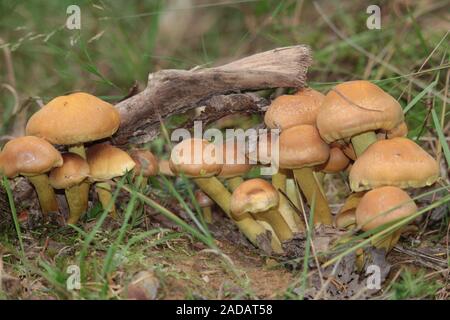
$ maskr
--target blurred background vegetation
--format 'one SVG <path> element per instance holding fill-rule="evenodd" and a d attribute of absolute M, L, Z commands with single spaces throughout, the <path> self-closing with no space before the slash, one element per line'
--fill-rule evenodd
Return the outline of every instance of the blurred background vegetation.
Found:
<path fill-rule="evenodd" d="M 446 74 L 449 65 L 447 32 L 450 28 L 449 1 L 423 1 L 401 0 L 377 2 L 381 8 L 381 30 L 369 30 L 366 25 L 367 7 L 373 1 L 348 1 L 244 0 L 202 1 L 198 0 L 98 1 L 61 0 L 56 2 L 34 0 L 30 1 L 2 0 L 0 4 L 0 47 L 3 54 L 0 59 L 0 111 L 3 122 L 0 134 L 4 135 L 13 130 L 11 119 L 20 108 L 26 107 L 28 114 L 53 97 L 75 90 L 83 90 L 115 102 L 125 95 L 136 82 L 142 90 L 149 72 L 165 68 L 189 68 L 224 63 L 252 53 L 280 46 L 307 44 L 313 48 L 315 62 L 309 72 L 309 85 L 325 92 L 333 82 L 362 78 L 374 80 L 406 106 L 421 92 L 423 97 L 415 102 L 407 117 L 413 137 L 433 130 L 429 112 L 433 102 L 439 116 L 442 109 Z M 67 6 L 77 4 L 81 10 L 81 30 L 66 29 Z M 430 89 L 442 99 L 435 99 L 423 90 L 437 79 Z M 441 117 L 442 125 L 447 122 Z"/>

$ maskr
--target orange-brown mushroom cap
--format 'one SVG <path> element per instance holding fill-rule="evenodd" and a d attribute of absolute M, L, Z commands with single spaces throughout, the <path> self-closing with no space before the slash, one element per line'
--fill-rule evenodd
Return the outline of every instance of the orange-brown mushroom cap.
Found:
<path fill-rule="evenodd" d="M 403 111 L 399 103 L 391 96 L 371 82 L 360 80 L 341 83 L 336 86 L 326 95 L 322 105 L 317 116 L 317 127 L 323 139 L 328 143 L 341 139 L 348 139 L 354 136 L 365 132 L 378 130 L 379 129 L 390 130 L 394 128 L 404 121 Z"/>
<path fill-rule="evenodd" d="M 340 148 L 345 155 L 346 156 L 350 159 L 354 161 L 357 157 L 353 147 L 351 143 L 346 143 L 346 142 L 342 140 L 338 140 L 331 143 L 330 142 L 330 146 L 331 148 L 336 147 Z"/>
<path fill-rule="evenodd" d="M 159 166 L 157 158 L 153 154 L 153 153 L 148 150 L 136 150 L 131 151 L 130 156 L 135 161 L 136 165 L 134 169 L 137 175 L 141 174 L 145 177 L 148 177 L 157 175 L 159 171 Z"/>
<path fill-rule="evenodd" d="M 356 221 L 358 226 L 365 231 L 371 230 L 383 225 L 412 215 L 417 212 L 417 206 L 407 193 L 400 188 L 389 186 L 385 186 L 367 192 L 362 198 L 356 210 Z"/>
<path fill-rule="evenodd" d="M 175 176 L 175 173 L 171 170 L 169 160 L 161 159 L 158 164 L 159 172 L 160 174 L 168 176 Z"/>
<path fill-rule="evenodd" d="M 308 88 L 300 89 L 295 95 L 282 95 L 273 100 L 265 114 L 264 121 L 268 128 L 278 128 L 282 130 L 301 124 L 315 125 L 318 112 L 324 98 L 323 94 L 315 90 Z"/>
<path fill-rule="evenodd" d="M 45 139 L 54 144 L 69 145 L 74 145 L 86 142 L 98 140 L 112 136 L 116 132 L 119 127 L 120 121 L 120 117 L 116 108 L 110 104 L 92 95 L 81 92 L 75 93 L 55 98 L 32 116 L 27 123 L 26 130 L 27 135 L 33 135 Z"/>
<path fill-rule="evenodd" d="M 387 131 L 383 130 L 381 130 L 377 133 L 377 137 L 380 139 L 384 139 L 386 138 L 391 139 L 397 137 L 406 137 L 408 133 L 408 128 L 406 123 L 402 122 L 396 127 L 392 129 Z"/>
<path fill-rule="evenodd" d="M 201 208 L 208 207 L 214 205 L 214 201 L 209 197 L 201 190 L 199 190 L 199 189 L 195 191 L 195 194 L 196 200 Z"/>
<path fill-rule="evenodd" d="M 331 149 L 330 147 L 330 155 L 328 160 L 324 163 L 318 166 L 317 170 L 320 171 L 327 173 L 336 173 L 344 170 L 349 164 L 350 160 L 343 152 L 340 148 L 336 147 L 332 147 Z"/>
<path fill-rule="evenodd" d="M 56 167 L 63 166 L 63 159 L 58 151 L 47 141 L 37 137 L 31 136 L 25 136 L 23 137 L 16 138 L 6 143 L 0 155 L 0 173 L 4 174 L 7 177 L 12 178 L 18 175 L 30 176 L 42 174 L 47 172 Z"/>
<path fill-rule="evenodd" d="M 233 217 L 237 219 L 246 213 L 253 213 L 253 214 L 265 212 L 273 208 L 278 206 L 279 200 L 278 191 L 268 182 L 262 179 L 257 178 L 245 181 L 238 186 L 233 193 L 231 198 L 230 209 Z"/>
<path fill-rule="evenodd" d="M 323 163 L 327 161 L 329 157 L 329 147 L 321 138 L 316 128 L 310 125 L 298 125 L 282 131 L 279 138 L 279 162 L 280 168 L 291 169 L 296 169 L 315 166 Z"/>
<path fill-rule="evenodd" d="M 252 167 L 248 159 L 245 154 L 245 143 L 241 146 L 235 139 L 234 142 L 226 141 L 221 145 L 217 146 L 217 148 L 222 148 L 223 164 L 222 168 L 218 176 L 225 178 L 230 178 L 243 175 L 249 171 Z"/>
<path fill-rule="evenodd" d="M 124 151 L 108 144 L 97 144 L 87 149 L 87 159 L 90 169 L 90 177 L 92 181 L 106 181 L 123 175 L 130 171 L 135 167 L 135 163 L 131 157 Z"/>
<path fill-rule="evenodd" d="M 259 134 L 255 140 L 248 143 L 246 155 L 252 165 L 253 164 L 260 163 L 260 164 L 267 165 L 271 164 L 272 158 L 272 151 L 277 152 L 278 136 L 272 135 L 269 131 L 262 134 Z"/>
<path fill-rule="evenodd" d="M 382 186 L 396 186 L 401 188 L 429 186 L 435 182 L 439 175 L 439 167 L 437 161 L 414 142 L 406 138 L 399 137 L 394 139 L 380 140 L 372 144 L 354 163 L 349 175 L 350 186 L 353 191 L 360 191 L 374 188 Z"/>
<path fill-rule="evenodd" d="M 52 187 L 56 189 L 65 189 L 79 184 L 85 180 L 89 176 L 90 170 L 87 161 L 77 154 L 71 153 L 63 153 L 62 156 L 64 162 L 62 166 L 52 169 L 49 175 L 49 181 Z"/>
<path fill-rule="evenodd" d="M 203 139 L 190 138 L 184 140 L 175 146 L 172 150 L 170 161 L 170 168 L 174 173 L 178 174 L 182 173 L 189 177 L 208 177 L 216 175 L 221 171 L 222 167 L 221 160 L 217 157 L 215 145 Z"/>

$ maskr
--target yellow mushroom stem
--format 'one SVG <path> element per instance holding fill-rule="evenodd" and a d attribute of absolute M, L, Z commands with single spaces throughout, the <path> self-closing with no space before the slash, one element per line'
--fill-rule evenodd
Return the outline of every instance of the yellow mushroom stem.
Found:
<path fill-rule="evenodd" d="M 295 182 L 295 180 L 291 178 L 287 178 L 286 183 L 286 194 L 292 203 L 298 208 L 300 208 L 300 203 L 298 194 Z"/>
<path fill-rule="evenodd" d="M 316 224 L 321 223 L 327 225 L 332 225 L 333 221 L 326 197 L 321 185 L 318 180 L 313 171 L 311 167 L 306 167 L 299 169 L 293 169 L 294 176 L 298 183 L 302 192 L 304 195 L 309 205 L 311 205 L 315 196 L 315 202 L 314 223 Z"/>
<path fill-rule="evenodd" d="M 371 242 L 374 247 L 379 249 L 383 249 L 387 252 L 391 251 L 398 241 L 401 235 L 403 229 L 399 229 L 390 234 L 378 239 L 373 239 Z M 355 252 L 356 256 L 356 263 L 357 271 L 361 272 L 363 269 L 366 262 L 366 255 L 363 249 L 360 248 Z"/>
<path fill-rule="evenodd" d="M 69 152 L 74 153 L 80 156 L 84 159 L 86 159 L 86 154 L 85 149 L 83 144 L 81 142 L 81 144 L 70 146 L 68 149 Z"/>
<path fill-rule="evenodd" d="M 90 184 L 87 178 L 86 180 L 81 183 L 78 188 L 79 195 L 80 199 L 79 198 L 80 205 L 84 205 L 84 207 L 79 209 L 83 210 L 82 211 L 82 212 L 86 212 L 88 208 L 88 203 Z M 86 152 L 83 144 L 81 142 L 81 144 L 70 146 L 68 149 L 69 152 L 76 154 L 80 156 L 84 159 L 86 160 Z"/>
<path fill-rule="evenodd" d="M 100 203 L 101 203 L 103 208 L 106 209 L 111 202 L 111 208 L 109 212 L 110 214 L 113 218 L 117 218 L 116 207 L 115 209 L 115 204 L 112 197 L 111 190 L 111 185 L 107 182 L 97 182 L 95 186 L 96 191 L 98 195 Z"/>
<path fill-rule="evenodd" d="M 318 181 L 322 187 L 323 188 L 325 178 L 325 174 L 326 173 L 318 171 L 320 172 L 314 172 L 314 174 L 316 177 Z"/>
<path fill-rule="evenodd" d="M 358 157 L 372 144 L 377 141 L 377 137 L 374 131 L 369 131 L 352 137 L 351 140 L 356 156 Z"/>
<path fill-rule="evenodd" d="M 396 245 L 400 238 L 402 232 L 401 228 L 381 238 L 376 238 L 371 241 L 373 246 L 379 249 L 385 249 L 386 252 L 389 252 Z"/>
<path fill-rule="evenodd" d="M 281 171 L 279 171 L 272 176 L 272 184 L 279 193 L 279 202 L 278 211 L 284 219 L 292 233 L 298 233 L 304 230 L 304 226 L 295 211 L 291 206 L 288 200 L 282 193 L 286 194 L 287 190 L 287 178 L 286 174 Z"/>
<path fill-rule="evenodd" d="M 211 206 L 206 206 L 208 207 L 202 207 L 202 214 L 203 218 L 206 223 L 211 224 L 213 221 L 212 217 L 212 213 Z"/>
<path fill-rule="evenodd" d="M 296 182 L 295 184 L 295 179 L 291 178 L 287 178 L 286 183 L 286 194 L 289 199 L 295 207 L 296 209 L 301 211 L 302 207 L 300 203 L 299 195 L 297 189 Z M 294 210 L 294 219 L 302 232 L 303 231 L 305 230 L 305 225 L 301 217 L 299 216 L 298 212 L 299 211 Z"/>
<path fill-rule="evenodd" d="M 272 251 L 276 253 L 282 253 L 282 249 L 277 247 L 276 243 L 272 238 L 267 240 L 267 232 L 265 228 L 255 221 L 250 214 L 243 215 L 242 219 L 238 220 L 233 219 L 230 209 L 231 195 L 227 188 L 215 177 L 199 178 L 197 177 L 192 179 L 201 190 L 211 198 L 227 215 L 231 219 L 232 219 L 242 233 L 256 246 L 262 249 L 263 251 L 268 252 Z M 270 244 L 266 241 L 270 240 Z"/>
<path fill-rule="evenodd" d="M 254 219 L 259 219 L 268 223 L 271 225 L 275 233 L 278 238 L 282 243 L 290 240 L 293 238 L 293 234 L 289 226 L 281 215 L 277 209 L 271 209 L 267 211 L 255 214 L 253 214 Z"/>
<path fill-rule="evenodd" d="M 267 222 L 257 217 L 256 220 L 259 224 L 263 226 L 265 229 L 271 233 L 272 237 L 273 246 L 274 246 L 281 252 L 283 252 L 282 246 L 281 242 L 277 236 L 272 226 Z"/>
<path fill-rule="evenodd" d="M 70 210 L 69 217 L 67 223 L 70 224 L 76 224 L 82 215 L 82 214 L 86 212 L 88 205 L 88 197 L 81 193 L 80 191 L 82 184 L 76 185 L 69 188 L 65 189 L 65 193 L 68 205 L 69 205 L 69 212 Z"/>
<path fill-rule="evenodd" d="M 31 176 L 27 176 L 27 177 L 33 185 L 37 193 L 39 201 L 43 215 L 46 215 L 51 212 L 59 212 L 56 196 L 54 190 L 50 185 L 48 176 L 45 174 L 41 174 L 39 175 Z"/>
<path fill-rule="evenodd" d="M 240 184 L 244 182 L 244 179 L 240 176 L 235 176 L 237 177 L 233 177 L 226 179 L 227 182 L 230 190 L 233 192 Z"/>

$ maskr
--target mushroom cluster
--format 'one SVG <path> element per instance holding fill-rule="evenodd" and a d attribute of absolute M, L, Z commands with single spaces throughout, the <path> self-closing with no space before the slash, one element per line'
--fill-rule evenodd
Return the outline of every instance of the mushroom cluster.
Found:
<path fill-rule="evenodd" d="M 402 108 L 396 100 L 373 83 L 366 81 L 349 81 L 336 86 L 326 95 L 317 117 L 317 127 L 322 138 L 334 149 L 339 149 L 349 158 L 352 163 L 349 169 L 349 183 L 352 193 L 336 216 L 335 225 L 341 228 L 350 228 L 357 227 L 364 231 L 377 231 L 396 221 L 409 217 L 418 211 L 415 203 L 403 189 L 424 187 L 434 184 L 439 176 L 439 167 L 437 161 L 418 145 L 406 137 L 408 130 L 404 118 Z M 375 241 L 374 245 L 389 251 L 397 242 L 402 228 L 398 228 L 395 232 Z"/>
<path fill-rule="evenodd" d="M 257 238 L 269 232 L 272 252 L 282 253 L 285 244 L 295 238 L 296 234 L 305 230 L 305 221 L 299 214 L 300 202 L 303 197 L 314 215 L 314 223 L 343 228 L 358 227 L 362 231 L 374 230 L 399 219 L 411 216 L 418 210 L 415 203 L 403 189 L 431 186 L 439 176 L 438 164 L 427 152 L 406 137 L 408 131 L 400 104 L 392 97 L 373 83 L 366 81 L 348 81 L 335 86 L 326 95 L 309 88 L 301 89 L 294 94 L 281 95 L 272 101 L 265 114 L 264 121 L 269 129 L 279 129 L 281 133 L 276 139 L 266 134 L 259 136 L 255 144 L 246 150 L 237 150 L 236 144 L 216 146 L 206 140 L 198 141 L 204 148 L 219 148 L 232 159 L 245 151 L 247 159 L 256 160 L 260 166 L 276 163 L 279 169 L 271 178 L 271 184 L 261 178 L 244 180 L 242 176 L 252 168 L 249 163 L 218 165 L 204 159 L 195 165 L 179 162 L 180 152 L 171 155 L 170 168 L 176 174 L 183 173 L 191 177 L 199 187 L 210 199 L 206 201 L 201 200 L 206 220 L 210 221 L 211 215 L 207 213 L 213 201 L 224 211 L 253 244 L 262 247 Z M 323 176 L 340 172 L 349 177 L 349 182 L 352 192 L 337 215 L 333 218 L 323 184 Z M 373 244 L 389 251 L 402 233 L 400 229 Z M 185 150 L 187 145 L 193 147 L 194 139 L 185 141 L 174 147 Z M 273 142 L 279 145 L 277 156 L 271 154 Z"/>
<path fill-rule="evenodd" d="M 335 86 L 326 95 L 309 88 L 304 88 L 293 94 L 282 95 L 273 100 L 265 113 L 264 122 L 268 129 L 280 129 L 280 136 L 260 135 L 252 147 L 241 146 L 234 140 L 217 143 L 195 138 L 185 139 L 173 148 L 169 160 L 158 160 L 149 150 L 137 149 L 126 152 L 101 140 L 110 138 L 120 127 L 120 115 L 112 105 L 90 94 L 79 92 L 55 98 L 30 118 L 26 128 L 26 136 L 10 140 L 0 153 L 0 173 L 11 179 L 19 175 L 26 176 L 35 187 L 43 214 L 59 211 L 54 189 L 64 190 L 69 209 L 68 223 L 75 224 L 88 209 L 89 191 L 92 183 L 102 207 L 108 208 L 112 217 L 117 215 L 111 191 L 113 180 L 130 172 L 142 190 L 146 190 L 149 177 L 159 174 L 174 176 L 185 175 L 197 185 L 196 197 L 206 223 L 213 223 L 212 206 L 217 205 L 251 243 L 268 253 L 283 254 L 288 243 L 305 230 L 305 218 L 298 213 L 304 208 L 303 198 L 314 216 L 313 223 L 344 228 L 356 227 L 365 231 L 373 230 L 397 220 L 413 215 L 417 210 L 415 203 L 403 189 L 429 186 L 439 178 L 438 163 L 418 145 L 406 137 L 408 131 L 400 104 L 375 84 L 367 81 L 348 81 Z M 352 192 L 334 219 L 324 189 L 324 175 L 345 172 Z M 246 175 L 254 166 L 277 164 L 277 170 L 269 182 L 262 178 L 244 179 Z M 402 233 L 400 228 L 393 233 L 373 244 L 389 251 Z M 276 154 L 272 154 L 274 144 L 278 147 Z"/>
<path fill-rule="evenodd" d="M 134 175 L 142 175 L 145 183 L 147 177 L 158 173 L 158 164 L 156 159 L 149 151 L 141 150 L 132 150 L 130 154 L 101 140 L 109 139 L 118 129 L 120 124 L 119 114 L 114 106 L 92 95 L 82 92 L 56 97 L 30 117 L 26 127 L 26 136 L 13 139 L 6 143 L 0 154 L 0 173 L 9 178 L 13 178 L 19 175 L 27 177 L 33 185 L 37 193 L 41 209 L 44 216 L 51 212 L 61 212 L 55 194 L 55 189 L 63 189 L 70 213 L 66 223 L 75 224 L 88 209 L 90 184 L 94 183 L 99 200 L 104 208 L 110 207 L 110 213 L 114 217 L 116 212 L 114 204 L 111 199 L 111 182 L 114 178 L 121 177 L 136 166 L 139 169 L 134 171 Z M 59 150 L 64 150 L 61 154 Z"/>

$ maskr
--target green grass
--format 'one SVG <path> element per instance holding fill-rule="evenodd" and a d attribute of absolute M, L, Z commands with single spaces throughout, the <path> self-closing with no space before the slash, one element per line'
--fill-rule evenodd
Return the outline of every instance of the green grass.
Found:
<path fill-rule="evenodd" d="M 81 8 L 82 28 L 79 32 L 65 29 L 66 9 L 74 1 L 62 0 L 52 4 L 39 2 L 5 0 L 0 2 L 0 76 L 0 135 L 7 135 L 11 130 L 17 109 L 30 99 L 27 116 L 54 97 L 75 90 L 87 91 L 113 103 L 125 96 L 136 81 L 142 89 L 146 84 L 148 73 L 165 68 L 191 68 L 201 64 L 207 66 L 232 60 L 245 55 L 282 46 L 304 43 L 313 47 L 314 62 L 308 73 L 308 84 L 324 93 L 340 81 L 365 78 L 374 82 L 398 100 L 404 110 L 410 137 L 426 148 L 435 157 L 441 151 L 445 170 L 450 165 L 450 151 L 448 145 L 448 112 L 443 98 L 447 92 L 449 66 L 448 35 L 443 19 L 442 1 L 432 1 L 426 9 L 414 3 L 409 8 L 383 3 L 382 30 L 367 30 L 365 23 L 368 1 L 359 3 L 338 1 L 318 2 L 318 6 L 311 2 L 290 0 L 226 1 L 207 4 L 192 4 L 190 8 L 173 9 L 177 23 L 192 14 L 191 21 L 179 39 L 161 24 L 166 18 L 167 1 L 131 1 L 125 5 L 118 1 L 75 1 Z M 107 208 L 94 207 L 83 221 L 83 225 L 94 223 L 90 231 L 77 227 L 54 230 L 44 226 L 32 231 L 20 229 L 14 204 L 11 200 L 14 227 L 1 234 L 0 246 L 6 248 L 3 258 L 6 269 L 17 275 L 43 284 L 37 293 L 44 296 L 50 294 L 60 298 L 104 298 L 119 299 L 124 296 L 114 287 L 128 282 L 133 272 L 148 268 L 154 270 L 165 289 L 174 279 L 193 283 L 186 290 L 186 297 L 194 298 L 202 290 L 208 298 L 213 296 L 212 290 L 206 289 L 201 277 L 166 265 L 167 261 L 176 262 L 177 256 L 191 257 L 198 253 L 190 245 L 197 242 L 214 251 L 224 271 L 242 291 L 237 293 L 230 289 L 226 297 L 257 297 L 245 270 L 231 264 L 217 246 L 201 215 L 193 196 L 191 183 L 185 178 L 175 180 L 159 178 L 152 179 L 149 190 L 140 190 L 126 178 L 118 182 L 118 189 L 129 195 L 130 201 L 121 205 L 121 226 L 109 231 L 104 225 L 107 220 Z M 433 296 L 434 285 L 423 284 L 418 280 L 423 274 L 414 275 L 406 272 L 392 286 L 392 298 L 402 299 Z M 184 114 L 165 119 L 162 136 L 147 145 L 160 157 L 166 157 L 170 149 L 166 141 L 172 130 L 190 120 L 190 114 Z M 160 228 L 141 228 L 142 211 L 136 210 L 145 204 L 181 227 L 181 233 Z M 330 263 L 336 262 L 345 255 L 367 245 L 377 234 L 363 233 L 345 246 L 336 249 Z M 47 236 L 73 252 L 53 259 L 32 251 L 33 244 L 43 247 Z M 71 293 L 65 289 L 66 267 L 77 263 L 82 269 L 83 290 Z M 420 208 L 419 216 L 436 207 L 446 206 L 447 212 L 442 224 L 448 223 L 449 199 L 443 188 L 428 194 L 437 194 L 436 200 Z M 194 223 L 188 224 L 165 206 L 172 201 L 176 201 Z M 295 284 L 304 283 L 308 265 L 304 263 L 304 269 L 293 275 Z M 403 221 L 380 231 L 387 233 L 407 222 Z M 442 238 L 447 229 L 443 226 L 436 237 Z M 153 253 L 158 257 L 158 261 L 147 262 Z M 285 297 L 298 298 L 288 291 Z M 313 259 L 309 253 L 303 262 Z M 18 210 L 26 209 L 15 203 Z"/>
<path fill-rule="evenodd" d="M 389 298 L 394 300 L 411 299 L 432 299 L 440 288 L 442 288 L 442 284 L 437 283 L 435 279 L 426 279 L 426 276 L 423 270 L 416 272 L 412 272 L 408 270 L 403 272 L 400 279 L 396 282 L 392 284 L 392 288 L 388 294 Z"/>

